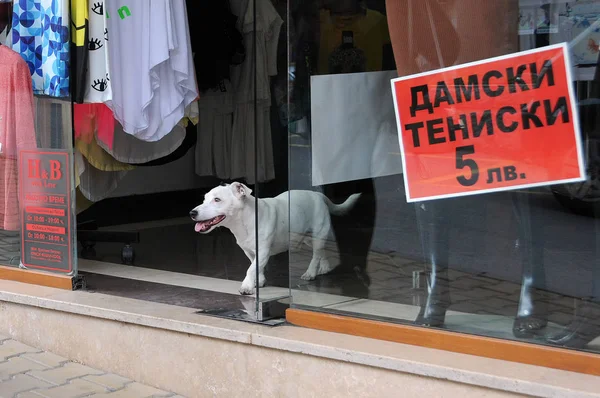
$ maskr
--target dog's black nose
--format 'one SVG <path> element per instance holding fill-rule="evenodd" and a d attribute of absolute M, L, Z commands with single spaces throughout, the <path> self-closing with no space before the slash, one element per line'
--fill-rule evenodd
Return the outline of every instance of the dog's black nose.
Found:
<path fill-rule="evenodd" d="M 189 217 L 195 218 L 198 214 L 199 213 L 195 210 L 191 210 L 193 211 L 190 211 L 189 215 L 191 216 Z"/>

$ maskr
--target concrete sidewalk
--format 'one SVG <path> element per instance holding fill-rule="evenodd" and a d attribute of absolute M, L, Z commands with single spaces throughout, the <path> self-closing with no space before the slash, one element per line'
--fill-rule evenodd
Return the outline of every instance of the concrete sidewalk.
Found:
<path fill-rule="evenodd" d="M 155 397 L 184 398 L 178 395 L 147 386 L 125 378 L 88 367 L 58 356 L 54 354 L 36 349 L 4 336 L 0 335 L 0 398 L 64 398 L 87 397 L 91 396 L 95 398 L 138 398 Z"/>

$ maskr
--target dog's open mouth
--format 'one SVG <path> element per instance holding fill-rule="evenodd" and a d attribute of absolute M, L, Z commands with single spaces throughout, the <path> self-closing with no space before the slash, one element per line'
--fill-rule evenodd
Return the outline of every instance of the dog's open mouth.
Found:
<path fill-rule="evenodd" d="M 226 217 L 225 215 L 221 215 L 214 218 L 208 220 L 202 221 L 197 222 L 195 225 L 195 231 L 198 232 L 206 232 L 212 227 L 218 224 L 223 221 Z"/>

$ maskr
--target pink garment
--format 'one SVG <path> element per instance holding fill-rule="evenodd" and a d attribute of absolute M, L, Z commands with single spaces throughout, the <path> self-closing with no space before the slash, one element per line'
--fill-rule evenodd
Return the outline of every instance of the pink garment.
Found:
<path fill-rule="evenodd" d="M 104 103 L 85 103 L 83 104 L 74 104 L 74 121 L 75 139 L 84 141 L 87 145 L 92 142 L 95 134 L 97 140 L 105 144 L 108 149 L 112 150 L 113 146 L 115 129 L 115 122 L 114 115 L 111 109 L 107 107 Z"/>
<path fill-rule="evenodd" d="M 18 155 L 20 150 L 37 148 L 34 123 L 34 105 L 31 74 L 26 63 L 20 55 L 4 45 L 0 45 L 0 142 L 1 146 L 0 157 L 0 229 L 9 230 L 20 230 L 20 225 L 18 191 Z"/>

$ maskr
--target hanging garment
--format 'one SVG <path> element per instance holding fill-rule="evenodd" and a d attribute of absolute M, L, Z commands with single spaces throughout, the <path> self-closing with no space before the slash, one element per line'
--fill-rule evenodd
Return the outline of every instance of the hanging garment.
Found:
<path fill-rule="evenodd" d="M 71 68 L 72 74 L 71 81 L 73 101 L 77 103 L 83 103 L 85 94 L 89 51 L 88 50 L 89 23 L 88 10 L 88 0 L 71 0 L 71 43 L 73 50 L 71 54 Z"/>
<path fill-rule="evenodd" d="M 143 163 L 131 163 L 136 166 L 143 167 L 161 166 L 175 161 L 185 156 L 197 143 L 197 136 L 196 125 L 188 124 L 184 129 L 178 124 L 173 130 L 183 129 L 185 133 L 185 137 L 181 144 L 171 153 L 165 156 Z M 170 134 L 163 138 L 163 140 L 173 133 L 172 131 Z"/>
<path fill-rule="evenodd" d="M 91 166 L 85 157 L 81 156 L 80 160 L 82 165 L 78 166 L 79 182 L 78 188 L 87 199 L 93 202 L 97 202 L 106 198 L 117 188 L 120 181 L 126 176 L 128 172 L 127 170 L 119 171 L 103 171 Z"/>
<path fill-rule="evenodd" d="M 109 35 L 107 21 L 104 10 L 104 1 L 96 1 L 92 0 L 89 4 L 89 38 L 87 42 L 87 47 L 89 54 L 86 77 L 85 102 L 90 103 L 103 103 L 112 100 L 112 92 L 110 80 L 108 55 Z"/>
<path fill-rule="evenodd" d="M 57 97 L 66 97 L 70 96 L 69 75 L 69 53 L 70 49 L 69 30 L 69 0 L 20 0 L 13 3 L 12 49 L 21 55 L 28 65 L 33 82 L 33 94 L 46 95 Z"/>
<path fill-rule="evenodd" d="M 75 104 L 73 107 L 73 115 L 75 139 L 84 141 L 85 143 L 89 143 L 93 141 L 95 137 L 106 146 L 112 147 L 113 143 L 114 135 L 115 122 L 112 111 L 105 105 L 101 103 L 95 103 L 91 104 Z"/>
<path fill-rule="evenodd" d="M 115 122 L 111 111 L 103 104 L 74 104 L 73 111 L 74 128 L 75 136 L 75 147 L 87 160 L 90 165 L 101 171 L 114 171 L 130 170 L 134 167 L 120 162 L 110 155 L 102 148 L 98 145 L 97 137 L 106 136 L 114 137 Z"/>
<path fill-rule="evenodd" d="M 38 148 L 66 148 L 72 140 L 72 108 L 71 101 L 47 96 L 34 96 L 35 123 L 35 131 L 44 132 L 37 137 Z"/>
<path fill-rule="evenodd" d="M 213 176 L 223 179 L 231 179 L 231 148 L 234 102 L 234 95 L 231 83 L 225 80 L 221 87 L 205 91 L 198 102 L 200 110 L 200 119 L 197 128 L 197 142 L 195 150 L 195 173 L 200 176 Z"/>
<path fill-rule="evenodd" d="M 198 122 L 198 106 L 197 102 L 192 102 L 186 111 L 186 117 L 175 126 L 171 132 L 164 137 L 157 141 L 151 142 L 143 141 L 129 134 L 125 133 L 123 127 L 118 123 L 116 123 L 112 132 L 114 141 L 113 146 L 108 146 L 105 140 L 101 140 L 98 134 L 98 144 L 108 153 L 117 160 L 124 163 L 140 166 L 164 164 L 177 159 L 183 150 L 185 154 L 196 142 L 196 137 L 189 137 L 188 126 L 190 131 L 195 131 L 195 126 Z"/>
<path fill-rule="evenodd" d="M 127 171 L 136 168 L 130 164 L 126 164 L 118 161 L 100 147 L 95 138 L 89 143 L 87 143 L 81 140 L 75 140 L 75 148 L 80 152 L 91 166 L 101 171 Z"/>
<path fill-rule="evenodd" d="M 159 140 L 171 132 L 173 128 L 185 115 L 185 110 L 198 96 L 191 52 L 185 0 L 131 0 L 126 7 L 116 2 L 106 2 L 105 9 L 110 36 L 109 61 L 113 99 L 106 104 L 113 110 L 115 117 L 123 127 L 124 131 L 142 140 L 151 142 Z"/>
<path fill-rule="evenodd" d="M 246 56 L 243 41 L 243 37 L 236 27 L 237 17 L 231 12 L 228 0 L 218 1 L 188 1 L 188 20 L 193 52 L 202 55 L 194 59 L 198 88 L 202 92 L 215 88 L 224 81 L 230 79 L 230 66 L 240 64 Z"/>
<path fill-rule="evenodd" d="M 243 178 L 250 184 L 269 181 L 275 178 L 270 121 L 271 96 L 270 91 L 270 76 L 277 75 L 277 48 L 279 41 L 279 35 L 283 21 L 269 0 L 250 0 L 241 20 L 240 29 L 244 36 L 245 47 L 248 54 L 255 54 L 256 58 L 249 55 L 241 66 L 233 68 L 232 75 L 232 81 L 236 97 L 232 130 L 231 173 L 231 179 Z M 258 142 L 258 151 L 255 157 L 254 144 L 255 138 Z M 257 132 L 254 131 L 255 111 L 257 115 Z M 254 21 L 254 1 L 256 1 L 256 25 Z M 255 160 L 258 165 L 258 175 L 255 175 Z M 256 79 L 256 102 L 254 97 L 255 87 Z M 253 47 L 256 40 L 256 48 Z"/>
<path fill-rule="evenodd" d="M 18 155 L 20 150 L 37 148 L 34 124 L 34 106 L 32 90 L 31 76 L 26 62 L 15 52 L 4 45 L 0 45 L 0 229 L 9 230 L 20 230 L 18 191 Z"/>
<path fill-rule="evenodd" d="M 123 128 L 118 122 L 114 129 L 114 144 L 112 148 L 108 148 L 104 143 L 99 142 L 100 146 L 115 159 L 126 164 L 136 164 L 148 162 L 170 155 L 182 145 L 186 135 L 185 130 L 182 126 L 178 125 L 173 128 L 172 132 L 156 142 L 147 142 L 140 140 L 133 136 L 124 132 Z"/>

